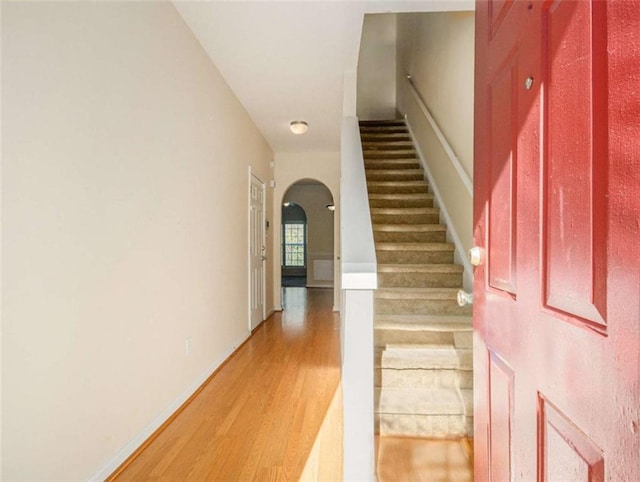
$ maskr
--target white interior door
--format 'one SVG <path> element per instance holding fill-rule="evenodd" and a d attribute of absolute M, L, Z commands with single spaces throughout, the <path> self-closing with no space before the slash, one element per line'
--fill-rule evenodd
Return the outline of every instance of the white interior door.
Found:
<path fill-rule="evenodd" d="M 249 220 L 249 239 L 250 297 L 250 329 L 254 330 L 264 319 L 265 311 L 265 263 L 266 257 L 264 211 L 265 184 L 252 173 L 250 173 Z"/>

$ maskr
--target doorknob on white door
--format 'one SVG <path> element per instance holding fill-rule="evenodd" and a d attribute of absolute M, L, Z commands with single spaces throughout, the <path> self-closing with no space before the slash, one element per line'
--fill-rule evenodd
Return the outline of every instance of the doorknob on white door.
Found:
<path fill-rule="evenodd" d="M 476 246 L 472 248 L 468 251 L 468 256 L 470 263 L 474 266 L 479 266 L 484 263 L 485 257 L 485 250 L 480 247 Z"/>
<path fill-rule="evenodd" d="M 457 293 L 457 301 L 458 305 L 462 307 L 464 306 L 473 304 L 473 294 L 471 293 L 466 292 L 463 290 L 459 290 Z"/>

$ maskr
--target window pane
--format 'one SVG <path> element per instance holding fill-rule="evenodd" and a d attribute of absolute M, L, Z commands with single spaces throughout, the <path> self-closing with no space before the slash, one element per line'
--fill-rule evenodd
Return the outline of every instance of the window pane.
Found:
<path fill-rule="evenodd" d="M 284 262 L 285 266 L 304 266 L 305 252 L 304 254 L 305 228 L 305 224 L 284 224 Z"/>

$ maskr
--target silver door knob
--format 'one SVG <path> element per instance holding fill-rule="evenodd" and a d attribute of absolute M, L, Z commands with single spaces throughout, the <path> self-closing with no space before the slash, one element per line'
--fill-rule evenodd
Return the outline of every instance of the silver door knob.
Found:
<path fill-rule="evenodd" d="M 464 306 L 473 304 L 473 294 L 471 293 L 466 292 L 463 290 L 459 290 L 457 293 L 457 301 L 458 305 L 462 307 Z"/>
<path fill-rule="evenodd" d="M 485 250 L 480 247 L 476 246 L 472 248 L 468 251 L 468 256 L 470 263 L 474 266 L 479 266 L 484 263 L 485 257 Z"/>

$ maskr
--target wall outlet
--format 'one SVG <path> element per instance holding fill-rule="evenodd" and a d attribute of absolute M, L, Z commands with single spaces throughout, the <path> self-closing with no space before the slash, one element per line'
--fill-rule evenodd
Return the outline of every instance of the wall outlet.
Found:
<path fill-rule="evenodd" d="M 191 336 L 187 336 L 185 340 L 185 356 L 190 356 L 192 349 L 192 340 Z"/>

